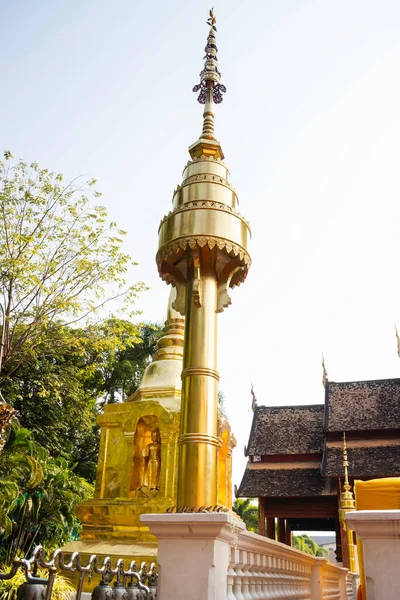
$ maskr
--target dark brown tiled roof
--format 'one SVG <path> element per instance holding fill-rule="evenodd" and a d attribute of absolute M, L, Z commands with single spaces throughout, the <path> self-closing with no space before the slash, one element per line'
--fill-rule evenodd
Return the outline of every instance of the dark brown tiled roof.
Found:
<path fill-rule="evenodd" d="M 322 479 L 320 472 L 319 463 L 316 468 L 274 469 L 252 469 L 247 467 L 238 491 L 238 497 L 310 497 L 324 495 L 329 495 L 334 493 L 329 479 Z"/>
<path fill-rule="evenodd" d="M 323 425 L 324 405 L 307 405 L 306 406 L 256 407 L 247 450 L 247 455 L 307 454 L 322 452 L 323 436 Z"/>
<path fill-rule="evenodd" d="M 374 445 L 366 443 L 365 447 L 360 444 L 355 447 L 348 446 L 349 476 L 356 478 L 378 478 L 390 476 L 400 476 L 400 440 L 397 440 L 397 445 L 395 441 L 391 444 L 385 445 L 384 440 Z M 333 477 L 343 477 L 343 453 L 342 448 L 327 442 L 322 467 L 324 476 Z"/>
<path fill-rule="evenodd" d="M 380 380 L 342 383 L 328 382 L 326 390 L 326 401 L 327 409 L 325 413 L 325 428 L 327 432 L 338 432 L 363 431 L 400 428 L 400 379 Z"/>

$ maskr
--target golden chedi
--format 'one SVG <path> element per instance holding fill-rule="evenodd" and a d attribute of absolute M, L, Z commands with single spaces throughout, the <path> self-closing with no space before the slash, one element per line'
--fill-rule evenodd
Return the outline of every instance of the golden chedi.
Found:
<path fill-rule="evenodd" d="M 160 276 L 178 290 L 173 306 L 185 319 L 185 327 L 182 381 L 182 399 L 179 444 L 177 511 L 220 510 L 218 494 L 218 454 L 221 442 L 218 432 L 218 414 L 217 389 L 219 376 L 217 370 L 217 314 L 231 303 L 228 291 L 246 279 L 251 260 L 247 250 L 250 233 L 249 224 L 237 213 L 238 198 L 230 182 L 229 170 L 222 161 L 224 157 L 220 143 L 214 136 L 214 120 L 213 105 L 221 102 L 225 87 L 220 82 L 220 74 L 218 70 L 215 20 L 211 11 L 208 23 L 211 27 L 207 40 L 204 70 L 200 74 L 200 84 L 195 86 L 199 102 L 204 105 L 202 133 L 200 139 L 188 148 L 191 158 L 184 169 L 182 182 L 173 193 L 173 209 L 161 222 L 159 229 L 159 249 L 156 258 Z"/>
<path fill-rule="evenodd" d="M 175 504 L 177 483 L 177 447 L 181 390 L 184 320 L 171 306 L 174 296 L 174 289 L 170 296 L 164 332 L 158 343 L 152 362 L 147 367 L 138 390 L 124 402 L 106 405 L 98 420 L 101 430 L 100 446 L 94 498 L 86 501 L 78 507 L 78 514 L 83 524 L 81 540 L 68 545 L 64 550 L 134 558 L 138 560 L 154 560 L 157 554 L 157 541 L 140 522 L 140 514 L 152 512 L 164 512 Z"/>

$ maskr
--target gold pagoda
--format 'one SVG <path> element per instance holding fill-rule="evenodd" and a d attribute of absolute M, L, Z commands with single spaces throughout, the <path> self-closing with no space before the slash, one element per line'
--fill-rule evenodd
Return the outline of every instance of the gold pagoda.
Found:
<path fill-rule="evenodd" d="M 211 10 L 204 68 L 200 74 L 200 83 L 194 88 L 204 109 L 202 135 L 189 149 L 190 159 L 183 170 L 183 181 L 174 191 L 171 211 L 162 220 L 159 227 L 159 246 L 156 259 L 160 277 L 172 286 L 164 332 L 152 361 L 146 369 L 139 389 L 125 402 L 107 405 L 98 421 L 101 428 L 100 448 L 94 497 L 80 505 L 78 513 L 83 525 L 80 540 L 65 547 L 67 551 L 151 560 L 157 555 L 157 541 L 140 522 L 140 514 L 148 513 L 229 510 L 232 504 L 232 450 L 236 443 L 229 424 L 218 409 L 217 334 L 217 314 L 231 303 L 228 290 L 245 280 L 251 261 L 247 249 L 250 232 L 249 224 L 238 213 L 238 198 L 232 185 L 220 143 L 214 136 L 214 118 L 213 105 L 221 102 L 225 87 L 220 83 L 215 36 L 215 19 Z"/>

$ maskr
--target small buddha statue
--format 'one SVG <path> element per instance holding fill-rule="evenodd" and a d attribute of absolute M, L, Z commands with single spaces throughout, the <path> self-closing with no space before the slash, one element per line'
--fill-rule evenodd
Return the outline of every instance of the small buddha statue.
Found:
<path fill-rule="evenodd" d="M 151 434 L 152 442 L 147 445 L 142 451 L 142 455 L 146 463 L 145 470 L 147 473 L 147 487 L 151 490 L 159 490 L 159 482 L 161 462 L 161 444 L 159 441 L 158 429 L 154 429 Z"/>

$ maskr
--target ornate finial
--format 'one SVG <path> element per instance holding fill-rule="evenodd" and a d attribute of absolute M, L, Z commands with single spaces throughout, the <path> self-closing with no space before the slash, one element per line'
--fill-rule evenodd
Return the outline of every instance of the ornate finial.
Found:
<path fill-rule="evenodd" d="M 342 523 L 342 527 L 346 533 L 349 567 L 350 572 L 356 573 L 357 568 L 357 563 L 355 557 L 354 540 L 353 533 L 347 525 L 346 517 L 346 513 L 355 510 L 355 501 L 348 478 L 348 461 L 346 441 L 346 436 L 343 431 L 343 456 L 344 478 L 343 490 L 341 487 L 339 478 L 340 500 L 339 519 Z"/>
<path fill-rule="evenodd" d="M 346 436 L 345 432 L 343 432 L 343 463 L 345 480 L 344 481 L 344 489 L 347 491 L 351 489 L 348 478 L 348 457 L 347 453 Z"/>
<path fill-rule="evenodd" d="M 348 476 L 348 457 L 347 453 L 346 436 L 343 432 L 343 459 L 344 477 L 343 492 L 341 493 L 340 504 L 343 514 L 351 510 L 355 510 L 355 503 Z"/>
<path fill-rule="evenodd" d="M 323 370 L 322 383 L 324 388 L 325 388 L 328 381 L 328 374 L 325 365 L 324 356 L 322 352 L 322 364 Z"/>
<path fill-rule="evenodd" d="M 210 16 L 207 21 L 210 28 L 205 49 L 205 62 L 204 67 L 200 74 L 200 84 L 194 85 L 193 92 L 200 92 L 197 99 L 200 104 L 205 104 L 212 101 L 217 104 L 221 103 L 223 99 L 222 94 L 226 92 L 226 87 L 220 83 L 220 79 L 221 75 L 217 66 L 218 61 L 217 54 L 218 51 L 214 34 L 217 30 L 215 24 L 217 19 L 214 17 L 213 8 L 209 12 Z"/>
<path fill-rule="evenodd" d="M 253 387 L 253 383 L 251 383 L 251 387 L 252 403 L 251 407 L 253 412 L 254 412 L 256 407 L 257 407 L 257 400 Z"/>
<path fill-rule="evenodd" d="M 400 358 L 400 337 L 398 331 L 396 323 L 395 326 L 395 330 L 397 342 L 397 349 L 398 355 Z"/>

